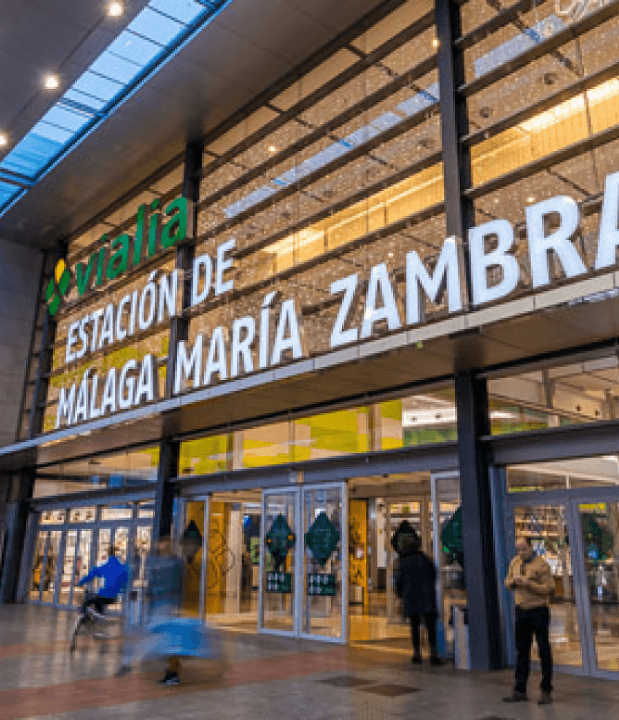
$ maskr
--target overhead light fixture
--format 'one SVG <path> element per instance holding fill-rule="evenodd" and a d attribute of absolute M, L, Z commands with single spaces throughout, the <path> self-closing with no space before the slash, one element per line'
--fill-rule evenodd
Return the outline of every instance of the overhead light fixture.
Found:
<path fill-rule="evenodd" d="M 432 46 L 434 49 L 438 48 L 439 44 L 439 42 L 438 38 L 434 37 L 432 41 Z"/>
<path fill-rule="evenodd" d="M 44 79 L 44 87 L 47 89 L 57 89 L 59 86 L 59 80 L 57 75 L 53 74 L 47 74 Z"/>
<path fill-rule="evenodd" d="M 533 196 L 528 196 L 527 198 L 527 202 L 529 203 L 533 203 L 535 201 L 535 197 Z"/>
<path fill-rule="evenodd" d="M 274 145 L 270 145 L 268 149 L 270 153 L 274 153 L 278 150 L 277 149 Z"/>
<path fill-rule="evenodd" d="M 0 132 L 0 147 L 4 147 L 8 145 L 8 138 L 6 134 Z"/>
<path fill-rule="evenodd" d="M 123 3 L 118 1 L 114 1 L 109 4 L 108 9 L 108 14 L 112 17 L 118 17 L 122 15 L 124 11 Z"/>

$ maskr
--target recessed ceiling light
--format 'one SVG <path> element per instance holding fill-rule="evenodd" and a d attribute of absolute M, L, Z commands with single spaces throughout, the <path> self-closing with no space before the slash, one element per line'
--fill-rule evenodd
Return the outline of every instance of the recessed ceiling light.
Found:
<path fill-rule="evenodd" d="M 535 197 L 534 196 L 531 196 L 527 197 L 527 202 L 529 203 L 533 203 L 535 201 Z"/>
<path fill-rule="evenodd" d="M 3 147 L 7 145 L 8 143 L 8 138 L 6 134 L 2 133 L 0 133 L 0 147 Z"/>
<path fill-rule="evenodd" d="M 114 1 L 109 4 L 108 9 L 108 14 L 113 17 L 118 17 L 122 15 L 124 11 L 124 8 L 122 3 L 118 1 Z"/>
<path fill-rule="evenodd" d="M 278 150 L 277 149 L 274 145 L 272 145 L 268 147 L 269 152 L 274 153 Z"/>
<path fill-rule="evenodd" d="M 47 89 L 57 89 L 59 86 L 59 80 L 57 75 L 51 74 L 47 74 L 44 79 L 44 87 Z"/>
<path fill-rule="evenodd" d="M 432 41 L 432 47 L 436 49 L 439 45 L 439 41 L 438 38 L 434 37 Z"/>

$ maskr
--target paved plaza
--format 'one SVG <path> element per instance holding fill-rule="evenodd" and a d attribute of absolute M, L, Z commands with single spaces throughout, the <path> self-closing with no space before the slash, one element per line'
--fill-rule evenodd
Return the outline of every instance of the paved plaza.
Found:
<path fill-rule="evenodd" d="M 111 640 L 106 652 L 90 651 L 72 661 L 67 650 L 67 637 L 74 614 L 41 607 L 0 606 L 0 719 L 34 718 L 77 720 L 147 718 L 195 718 L 283 720 L 294 719 L 318 720 L 336 718 L 367 720 L 410 718 L 417 720 L 615 720 L 619 715 L 619 683 L 561 675 L 556 678 L 555 705 L 543 708 L 536 705 L 538 676 L 533 676 L 534 690 L 528 703 L 516 706 L 503 704 L 500 699 L 511 689 L 511 672 L 505 671 L 483 674 L 454 671 L 452 667 L 412 669 L 408 655 L 240 633 L 225 633 L 226 664 L 222 677 L 205 661 L 189 660 L 184 663 L 182 684 L 174 688 L 156 684 L 162 673 L 159 664 L 145 664 L 124 678 L 112 676 L 119 659 L 118 644 Z"/>

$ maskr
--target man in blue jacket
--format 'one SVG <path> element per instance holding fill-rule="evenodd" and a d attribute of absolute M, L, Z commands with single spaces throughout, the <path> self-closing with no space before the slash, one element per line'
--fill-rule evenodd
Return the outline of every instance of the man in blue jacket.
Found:
<path fill-rule="evenodd" d="M 120 562 L 116 556 L 114 547 L 110 549 L 110 558 L 104 564 L 94 568 L 90 573 L 80 580 L 78 584 L 81 586 L 86 584 L 98 577 L 103 579 L 103 585 L 99 590 L 96 596 L 86 600 L 82 606 L 82 613 L 86 613 L 89 607 L 94 607 L 94 611 L 100 615 L 104 613 L 104 606 L 116 603 L 118 595 L 126 590 L 129 576 L 127 567 Z"/>

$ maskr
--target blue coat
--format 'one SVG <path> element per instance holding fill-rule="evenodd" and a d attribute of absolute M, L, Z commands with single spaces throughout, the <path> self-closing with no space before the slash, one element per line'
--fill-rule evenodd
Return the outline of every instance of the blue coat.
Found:
<path fill-rule="evenodd" d="M 126 590 L 128 582 L 128 572 L 127 567 L 120 562 L 114 555 L 104 564 L 95 568 L 78 583 L 81 585 L 91 582 L 94 578 L 99 577 L 103 578 L 104 582 L 103 588 L 99 590 L 98 595 L 107 598 L 115 598 L 117 595 Z"/>
<path fill-rule="evenodd" d="M 435 581 L 436 583 L 436 569 L 431 559 L 420 550 L 403 555 L 400 560 L 400 569 L 397 584 L 397 591 L 403 601 L 403 610 L 406 617 L 418 614 L 437 613 L 437 607 Z"/>

